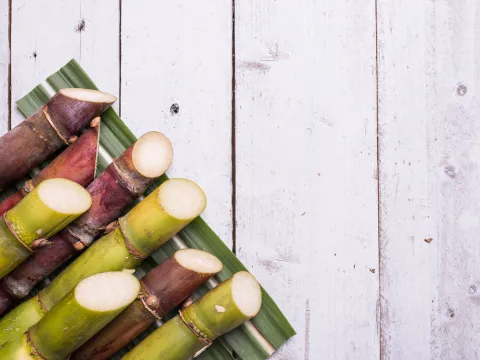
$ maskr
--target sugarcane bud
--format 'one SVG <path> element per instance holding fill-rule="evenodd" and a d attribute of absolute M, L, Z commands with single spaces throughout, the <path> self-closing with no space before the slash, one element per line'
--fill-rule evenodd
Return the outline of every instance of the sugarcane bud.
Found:
<path fill-rule="evenodd" d="M 150 295 L 146 300 L 146 302 L 147 306 L 151 308 L 155 308 L 159 306 L 159 300 L 156 296 Z"/>
<path fill-rule="evenodd" d="M 36 249 L 44 247 L 50 244 L 50 243 L 47 239 L 43 238 L 42 238 L 35 240 L 32 244 L 32 249 Z"/>
<path fill-rule="evenodd" d="M 90 124 L 90 127 L 94 128 L 99 126 L 101 121 L 101 117 L 97 117 L 93 119 Z"/>
<path fill-rule="evenodd" d="M 110 233 L 113 230 L 117 227 L 118 223 L 117 221 L 114 221 L 110 223 L 105 227 L 104 232 L 106 234 Z"/>
<path fill-rule="evenodd" d="M 184 309 L 188 307 L 194 303 L 194 298 L 190 296 L 190 297 L 186 299 L 182 306 L 183 309 L 184 307 Z"/>

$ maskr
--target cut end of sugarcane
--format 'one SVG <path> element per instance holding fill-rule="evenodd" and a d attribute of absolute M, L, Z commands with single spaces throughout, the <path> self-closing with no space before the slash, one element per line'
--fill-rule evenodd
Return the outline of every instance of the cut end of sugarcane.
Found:
<path fill-rule="evenodd" d="M 87 211 L 90 207 L 92 203 L 92 199 L 89 193 L 81 186 L 70 180 L 59 178 L 54 178 L 42 182 L 38 188 L 38 195 L 42 202 L 48 207 L 59 213 L 76 215 L 77 214 L 81 214 Z"/>
<path fill-rule="evenodd" d="M 76 88 L 66 88 L 59 91 L 65 96 L 79 100 L 89 102 L 97 103 L 112 104 L 117 101 L 117 97 L 107 93 L 95 90 Z"/>
<path fill-rule="evenodd" d="M 207 252 L 201 250 L 195 249 L 184 249 L 176 252 L 174 255 L 175 260 L 183 267 L 194 272 L 202 274 L 215 274 L 221 271 L 223 267 L 222 262 L 218 258 Z"/>
<path fill-rule="evenodd" d="M 107 272 L 94 275 L 86 279 L 79 283 L 75 290 L 75 297 L 78 303 L 83 307 L 90 310 L 100 312 L 108 312 L 123 308 L 127 306 L 137 298 L 140 290 L 140 284 L 137 278 L 128 272 Z"/>
<path fill-rule="evenodd" d="M 185 179 L 176 178 L 168 180 L 161 185 L 158 194 L 158 202 L 167 213 L 173 217 L 182 220 L 190 220 L 195 218 L 201 214 L 205 210 L 206 204 L 206 197 L 202 189 L 197 184 L 192 181 Z"/>
<path fill-rule="evenodd" d="M 132 157 L 136 170 L 142 175 L 148 178 L 155 178 L 160 176 L 165 173 L 170 166 L 173 160 L 173 147 L 170 141 L 166 136 L 159 132 L 150 132 L 143 135 L 136 143 L 134 147 Z"/>
<path fill-rule="evenodd" d="M 232 280 L 232 294 L 234 302 L 240 311 L 246 316 L 251 318 L 257 315 L 261 307 L 262 301 L 262 294 L 260 286 L 254 276 L 247 272 L 243 271 L 235 274 Z"/>

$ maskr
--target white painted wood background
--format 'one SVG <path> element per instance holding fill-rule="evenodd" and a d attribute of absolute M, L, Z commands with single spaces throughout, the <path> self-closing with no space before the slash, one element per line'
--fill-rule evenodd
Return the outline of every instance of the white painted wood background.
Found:
<path fill-rule="evenodd" d="M 205 218 L 259 278 L 300 333 L 272 358 L 279 360 L 358 359 L 410 360 L 423 359 L 480 359 L 480 95 L 475 91 L 480 79 L 480 2 L 476 0 L 263 0 L 175 0 L 0 0 L 0 129 L 2 133 L 22 120 L 13 102 L 71 58 L 76 58 L 102 89 L 120 96 L 117 110 L 137 135 L 156 129 L 168 134 L 175 144 L 176 156 L 171 174 L 192 177 L 204 187 L 210 199 Z M 179 105 L 179 114 L 170 113 L 172 103 Z"/>

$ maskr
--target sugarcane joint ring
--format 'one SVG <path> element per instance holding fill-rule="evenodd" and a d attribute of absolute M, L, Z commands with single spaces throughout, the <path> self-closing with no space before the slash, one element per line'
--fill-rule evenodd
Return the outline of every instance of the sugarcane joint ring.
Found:
<path fill-rule="evenodd" d="M 28 345 L 30 352 L 32 352 L 35 357 L 35 359 L 44 360 L 48 360 L 45 356 L 40 353 L 35 346 L 35 345 L 32 340 L 30 334 L 30 330 L 27 330 L 26 334 L 25 332 L 26 341 Z"/>
<path fill-rule="evenodd" d="M 117 159 L 113 159 L 112 163 L 116 177 L 119 181 L 120 185 L 126 190 L 134 197 L 139 197 L 143 194 L 143 190 L 136 189 L 135 182 L 130 179 L 129 173 L 128 169 L 124 169 L 125 166 L 122 166 L 122 163 Z"/>
<path fill-rule="evenodd" d="M 67 146 L 71 144 L 75 141 L 76 141 L 76 136 L 71 136 L 68 132 L 61 124 L 61 123 L 57 121 L 57 122 L 53 120 L 52 116 L 50 115 L 49 110 L 47 105 L 46 104 L 42 110 L 48 122 L 57 135 Z"/>
<path fill-rule="evenodd" d="M 187 321 L 184 316 L 182 310 L 179 310 L 179 316 L 182 321 L 194 334 L 201 342 L 205 344 L 205 348 L 201 349 L 197 356 L 198 356 L 200 352 L 201 352 L 208 347 L 212 345 L 213 341 L 209 339 L 192 323 Z"/>
<path fill-rule="evenodd" d="M 32 253 L 34 251 L 22 241 L 16 232 L 14 227 L 13 225 L 7 218 L 8 211 L 3 214 L 3 217 L 6 224 L 10 231 L 14 236 L 28 251 Z"/>
<path fill-rule="evenodd" d="M 139 260 L 143 260 L 149 257 L 147 256 L 149 255 L 145 255 L 138 251 L 131 242 L 126 235 L 126 233 L 123 229 L 121 223 L 118 222 L 118 228 L 123 237 L 124 243 L 128 251 L 135 259 Z"/>

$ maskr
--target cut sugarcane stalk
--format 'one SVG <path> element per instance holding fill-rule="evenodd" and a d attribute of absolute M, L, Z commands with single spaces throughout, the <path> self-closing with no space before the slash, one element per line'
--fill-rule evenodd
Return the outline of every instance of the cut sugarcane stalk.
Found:
<path fill-rule="evenodd" d="M 62 89 L 46 104 L 8 133 L 0 138 L 0 191 L 4 189 L 11 183 L 24 177 L 30 170 L 39 165 L 60 149 L 76 140 L 76 136 L 91 120 L 104 112 L 110 105 L 116 101 L 116 97 L 99 91 L 83 89 Z"/>
<path fill-rule="evenodd" d="M 160 359 L 165 360 L 187 360 L 196 355 L 220 336 L 234 329 L 255 316 L 260 310 L 262 299 L 261 289 L 255 278 L 247 272 L 240 272 L 208 293 L 198 301 L 181 311 L 178 315 L 155 331 L 130 352 L 121 359 L 126 360 Z"/>
<path fill-rule="evenodd" d="M 197 249 L 185 249 L 177 251 L 171 258 L 166 260 L 146 275 L 141 281 L 142 287 L 141 298 L 136 300 L 123 312 L 100 332 L 80 348 L 72 355 L 71 360 L 101 360 L 108 359 L 147 329 L 157 320 L 178 306 L 202 284 L 215 274 L 221 271 L 223 266 L 220 260 L 208 253 Z"/>
<path fill-rule="evenodd" d="M 2 215 L 19 203 L 21 199 L 35 187 L 39 185 L 42 181 L 53 178 L 64 178 L 75 182 L 84 187 L 91 183 L 94 180 L 98 148 L 99 135 L 98 126 L 84 132 L 77 141 L 65 150 L 46 167 L 33 179 L 27 182 L 23 188 L 0 203 L 0 215 Z"/>
<path fill-rule="evenodd" d="M 81 186 L 69 180 L 59 178 L 46 180 L 38 186 L 13 208 L 6 213 L 4 217 L 9 227 L 24 245 L 31 249 L 37 248 L 36 240 L 51 237 L 90 208 L 92 201 L 90 194 Z"/>
<path fill-rule="evenodd" d="M 50 179 L 42 183 L 31 192 L 0 219 L 0 279 L 5 276 L 28 257 L 34 249 L 43 245 L 48 239 L 82 214 L 91 206 L 91 198 L 88 192 L 81 186 L 69 180 L 61 179 Z"/>
<path fill-rule="evenodd" d="M 100 229 L 119 217 L 124 209 L 136 199 L 160 176 L 164 174 L 172 162 L 173 156 L 172 144 L 165 135 L 158 132 L 149 132 L 143 136 L 117 159 L 96 179 L 86 188 L 92 197 L 92 205 L 90 209 L 67 228 L 52 238 L 49 245 L 36 251 L 27 261 L 13 271 L 0 282 L 0 288 L 5 289 L 0 294 L 0 315 L 9 309 L 17 300 L 27 296 L 36 284 L 92 243 L 98 236 Z M 74 148 L 75 144 L 65 151 Z"/>
<path fill-rule="evenodd" d="M 140 289 L 140 282 L 129 272 L 108 272 L 95 275 L 84 280 L 34 326 L 19 338 L 6 344 L 0 350 L 0 358 L 7 360 L 61 360 L 68 359 L 69 355 L 99 331 L 119 314 L 138 297 Z"/>
<path fill-rule="evenodd" d="M 163 245 L 173 236 L 199 215 L 206 208 L 206 198 L 201 188 L 193 182 L 185 179 L 172 179 L 165 182 L 135 207 L 124 217 L 119 219 L 118 224 L 113 230 L 95 243 L 60 274 L 45 288 L 37 295 L 0 319 L 0 345 L 21 335 L 27 329 L 32 326 L 43 316 L 45 311 L 49 311 L 73 288 L 82 280 L 97 273 L 127 269 L 133 269 L 154 251 Z M 32 316 L 31 311 L 38 310 L 36 315 Z M 36 305 L 41 303 L 41 308 Z"/>

